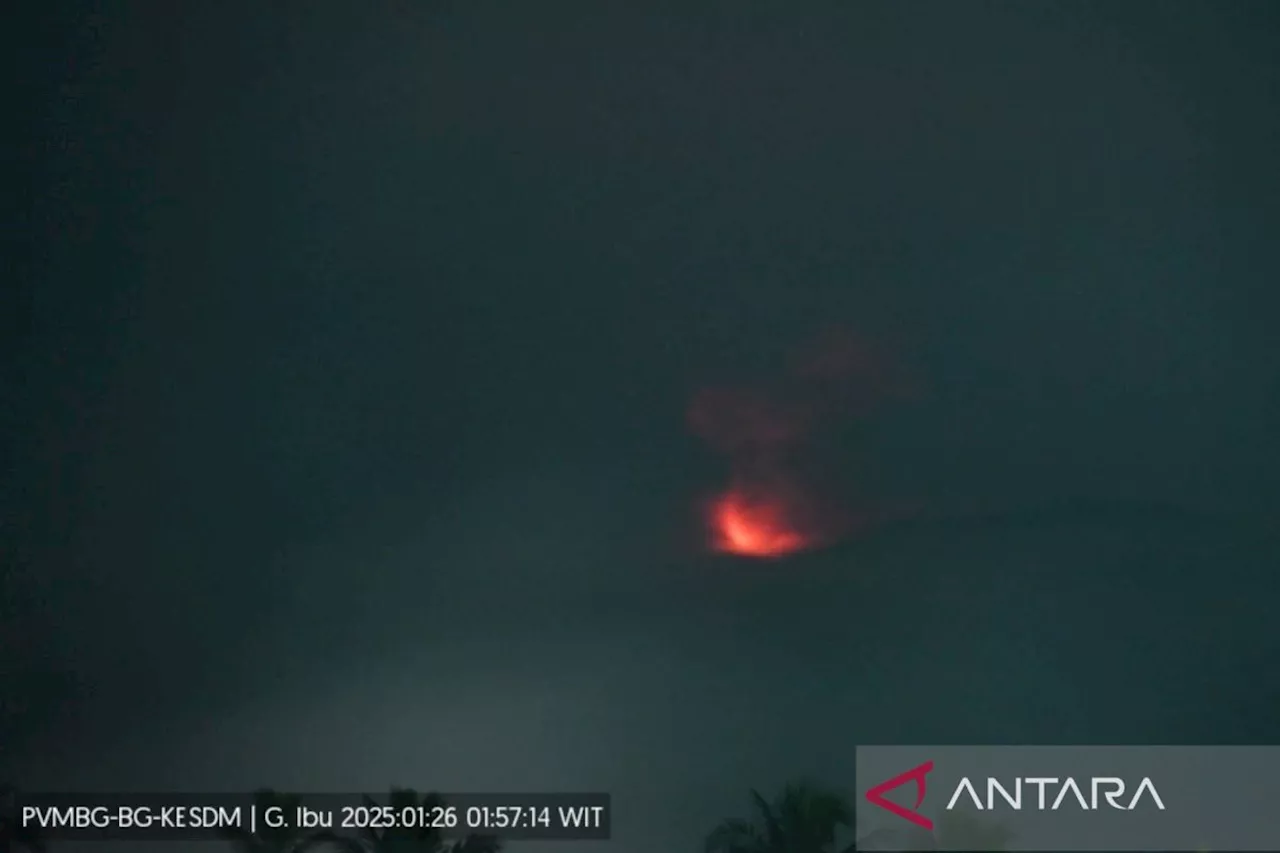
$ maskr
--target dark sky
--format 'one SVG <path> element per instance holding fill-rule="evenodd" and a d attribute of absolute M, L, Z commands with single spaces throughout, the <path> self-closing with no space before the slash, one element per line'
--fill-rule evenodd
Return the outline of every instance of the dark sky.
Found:
<path fill-rule="evenodd" d="M 393 783 L 440 790 L 610 788 L 619 802 L 619 851 L 694 849 L 699 833 L 759 788 L 811 773 L 847 785 L 858 742 L 1275 742 L 1280 725 L 1274 613 L 1280 502 L 1280 294 L 1280 16 L 1274 3 L 992 3 L 692 4 L 324 3 L 44 3 L 12 34 L 21 118 L 5 368 L 0 773 L 28 787 L 380 789 Z M 761 565 L 701 554 L 689 529 L 693 502 L 723 476 L 720 460 L 686 431 L 685 406 L 705 383 L 773 375 L 786 354 L 831 321 L 886 344 L 925 390 L 844 434 L 831 463 L 873 504 L 911 503 L 920 513 L 817 554 Z"/>

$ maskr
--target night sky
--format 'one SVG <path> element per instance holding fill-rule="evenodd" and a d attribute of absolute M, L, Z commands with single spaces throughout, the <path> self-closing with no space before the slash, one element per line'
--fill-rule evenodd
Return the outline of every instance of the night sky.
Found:
<path fill-rule="evenodd" d="M 1274 625 L 1280 563 L 1280 8 L 1273 3 L 951 2 L 800 4 L 169 2 L 32 3 L 6 52 L 21 78 L 5 323 L 0 629 L 0 777 L 30 789 L 544 790 L 612 790 L 618 852 L 693 851 L 717 819 L 747 811 L 747 792 L 808 775 L 849 787 L 857 743 L 1280 742 L 1280 633 Z M 697 427 L 696 402 L 724 387 L 813 414 L 782 465 L 863 520 L 797 554 L 767 561 L 715 553 L 702 510 L 742 472 L 734 455 Z M 863 355 L 831 385 L 803 380 L 801 356 L 832 331 Z"/>

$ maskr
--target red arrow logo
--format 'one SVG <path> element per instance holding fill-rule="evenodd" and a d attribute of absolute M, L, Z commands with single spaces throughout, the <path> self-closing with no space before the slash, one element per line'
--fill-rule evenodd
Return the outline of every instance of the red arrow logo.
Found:
<path fill-rule="evenodd" d="M 885 781 L 867 791 L 866 797 L 869 802 L 886 810 L 927 830 L 932 830 L 934 825 L 930 819 L 918 813 L 926 792 L 926 775 L 934 769 L 934 762 L 930 760 L 912 769 Z M 883 794 L 905 784 L 911 780 L 916 781 L 917 799 L 914 809 L 908 809 L 886 799 Z"/>

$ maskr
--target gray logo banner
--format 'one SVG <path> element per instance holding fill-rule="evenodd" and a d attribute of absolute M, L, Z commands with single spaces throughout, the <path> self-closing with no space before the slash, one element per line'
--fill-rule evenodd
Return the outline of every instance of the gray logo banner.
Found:
<path fill-rule="evenodd" d="M 1025 851 L 1029 853 L 1068 851 L 1188 851 L 1280 851 L 1280 746 L 1187 747 L 1047 746 L 877 746 L 857 748 L 856 769 L 858 781 L 857 817 L 862 849 L 889 851 Z"/>

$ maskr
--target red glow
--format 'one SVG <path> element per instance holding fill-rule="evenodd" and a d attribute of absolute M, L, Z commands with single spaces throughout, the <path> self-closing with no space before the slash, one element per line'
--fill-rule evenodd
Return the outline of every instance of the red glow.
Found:
<path fill-rule="evenodd" d="M 713 545 L 716 551 L 750 557 L 763 558 L 782 557 L 805 549 L 816 543 L 789 523 L 787 507 L 779 500 L 750 500 L 739 492 L 730 491 L 713 501 L 710 514 L 714 537 Z"/>
<path fill-rule="evenodd" d="M 798 354 L 788 370 L 771 377 L 757 377 L 755 381 L 699 388 L 688 409 L 689 428 L 726 460 L 730 484 L 706 505 L 707 547 L 717 552 L 755 558 L 777 558 L 828 545 L 866 528 L 872 518 L 883 517 L 855 498 L 854 484 L 841 482 L 840 470 L 849 470 L 841 431 L 848 423 L 868 416 L 889 399 L 914 396 L 915 385 L 877 348 L 847 330 L 830 329 Z"/>

